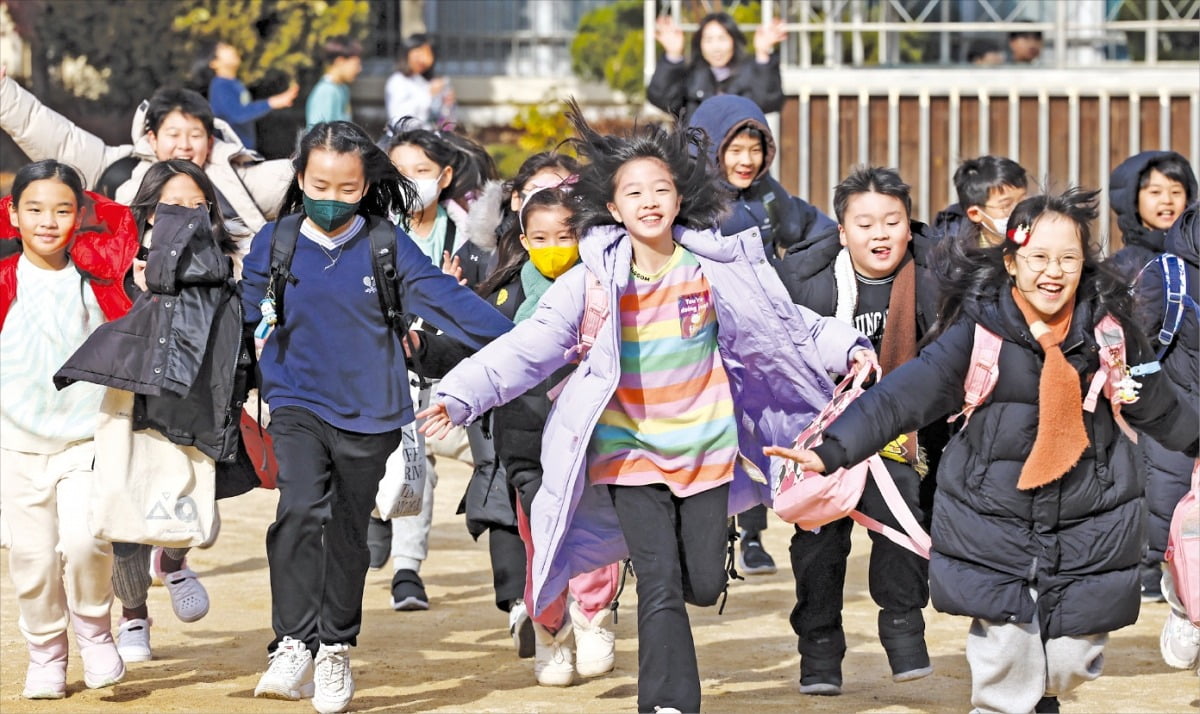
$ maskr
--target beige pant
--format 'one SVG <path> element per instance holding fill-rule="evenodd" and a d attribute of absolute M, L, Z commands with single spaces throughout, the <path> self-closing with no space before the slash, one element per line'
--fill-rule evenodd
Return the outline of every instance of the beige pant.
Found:
<path fill-rule="evenodd" d="M 111 543 L 94 538 L 88 524 L 88 507 L 94 455 L 93 441 L 76 443 L 53 455 L 33 454 L 0 448 L 0 496 L 6 527 L 14 536 L 10 551 L 10 573 L 16 592 L 20 614 L 18 627 L 31 644 L 44 644 L 67 630 L 68 609 L 87 617 L 103 617 L 109 613 L 113 600 Z"/>

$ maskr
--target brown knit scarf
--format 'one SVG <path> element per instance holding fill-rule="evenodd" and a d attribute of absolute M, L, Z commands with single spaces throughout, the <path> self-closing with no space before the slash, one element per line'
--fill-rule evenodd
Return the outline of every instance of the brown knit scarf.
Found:
<path fill-rule="evenodd" d="M 1077 464 L 1088 443 L 1088 439 L 1082 416 L 1082 394 L 1079 374 L 1067 361 L 1061 349 L 1073 315 L 1074 303 L 1070 303 L 1048 321 L 1043 321 L 1022 293 L 1014 286 L 1012 290 L 1013 299 L 1021 311 L 1033 335 L 1043 349 L 1045 357 L 1039 383 L 1038 410 L 1038 429 L 1032 449 L 1022 468 L 1017 485 L 1018 489 L 1025 490 L 1041 487 L 1060 478 Z"/>
<path fill-rule="evenodd" d="M 885 375 L 917 355 L 916 285 L 915 262 L 910 256 L 902 264 L 893 281 L 890 294 L 887 318 L 880 345 L 880 365 Z M 918 458 L 916 432 L 908 432 L 901 444 L 904 460 L 910 464 L 917 464 Z"/>

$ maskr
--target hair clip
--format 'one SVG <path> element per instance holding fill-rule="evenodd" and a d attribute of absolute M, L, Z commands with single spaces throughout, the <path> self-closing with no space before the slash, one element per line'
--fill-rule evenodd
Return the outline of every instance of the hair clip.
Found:
<path fill-rule="evenodd" d="M 521 206 L 518 212 L 518 216 L 519 226 L 523 235 L 524 231 L 524 216 L 529 205 L 531 197 L 543 191 L 550 190 L 558 190 L 568 194 L 572 193 L 572 187 L 578 182 L 579 178 L 578 174 L 571 174 L 566 177 L 554 183 L 546 182 L 547 183 L 537 182 L 532 186 L 528 192 L 523 195 Z"/>
<path fill-rule="evenodd" d="M 1029 224 L 1021 224 L 1008 229 L 1007 234 L 1007 238 L 1021 247 L 1025 246 L 1028 242 L 1031 235 Z"/>

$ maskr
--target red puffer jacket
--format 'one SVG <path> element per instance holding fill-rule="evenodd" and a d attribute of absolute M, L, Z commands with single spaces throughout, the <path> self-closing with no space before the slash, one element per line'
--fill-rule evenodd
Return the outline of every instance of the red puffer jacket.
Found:
<path fill-rule="evenodd" d="M 82 207 L 83 217 L 80 227 L 74 234 L 68 253 L 76 268 L 90 284 L 100 307 L 108 320 L 113 320 L 124 315 L 133 304 L 124 289 L 124 278 L 138 249 L 138 233 L 133 216 L 129 208 L 93 192 L 85 192 L 87 199 Z M 0 260 L 0 328 L 17 293 L 16 271 L 19 253 Z M 0 220 L 0 240 L 20 240 L 19 233 L 9 220 Z M 10 215 L 12 196 L 7 196 L 0 200 L 0 217 L 6 218 Z"/>

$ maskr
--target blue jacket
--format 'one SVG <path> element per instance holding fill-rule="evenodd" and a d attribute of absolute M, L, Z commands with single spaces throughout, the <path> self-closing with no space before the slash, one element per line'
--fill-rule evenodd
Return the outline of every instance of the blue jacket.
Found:
<path fill-rule="evenodd" d="M 582 263 L 558 279 L 543 297 L 534 315 L 448 373 L 437 390 L 455 424 L 469 423 L 493 407 L 510 401 L 565 365 L 579 339 L 579 328 L 585 308 L 585 280 L 590 270 L 609 291 L 610 315 L 600 330 L 593 347 L 572 374 L 549 416 L 543 439 L 543 482 L 533 504 L 530 522 L 535 549 L 531 569 L 534 611 L 540 613 L 567 585 L 569 577 L 612 563 L 628 553 L 607 489 L 589 486 L 586 470 L 587 447 L 600 414 L 616 389 L 619 373 L 620 329 L 616 319 L 618 299 L 629 279 L 632 250 L 627 232 L 621 226 L 603 226 L 591 229 L 580 242 Z M 763 253 L 761 237 L 755 228 L 734 236 L 675 227 L 675 240 L 695 254 L 711 287 L 718 318 L 718 346 L 733 392 L 741 455 L 730 490 L 729 513 L 739 513 L 755 503 L 770 503 L 770 487 L 754 480 L 772 471 L 762 446 L 789 443 L 831 397 L 832 383 L 827 373 L 846 373 L 851 350 L 870 344 L 850 326 L 793 304 Z"/>
<path fill-rule="evenodd" d="M 215 77 L 211 80 L 208 90 L 209 99 L 214 115 L 228 122 L 245 147 L 252 150 L 256 149 L 256 138 L 255 121 L 271 112 L 271 108 L 267 99 L 252 101 L 247 88 L 237 79 Z"/>
<path fill-rule="evenodd" d="M 375 283 L 368 232 L 365 227 L 336 252 L 336 265 L 329 265 L 328 253 L 302 235 L 298 237 L 291 269 L 299 281 L 286 287 L 281 324 L 269 335 L 259 361 L 262 396 L 275 407 L 288 405 L 306 408 L 337 428 L 362 433 L 381 433 L 396 429 L 414 419 L 404 354 L 398 336 L 385 323 Z M 510 329 L 513 324 L 471 291 L 435 267 L 403 230 L 396 228 L 396 266 L 403 311 L 421 317 L 467 346 L 478 348 Z M 246 322 L 254 326 L 261 318 L 260 304 L 268 286 L 272 237 L 276 224 L 270 222 L 255 237 L 243 268 L 243 303 Z"/>

